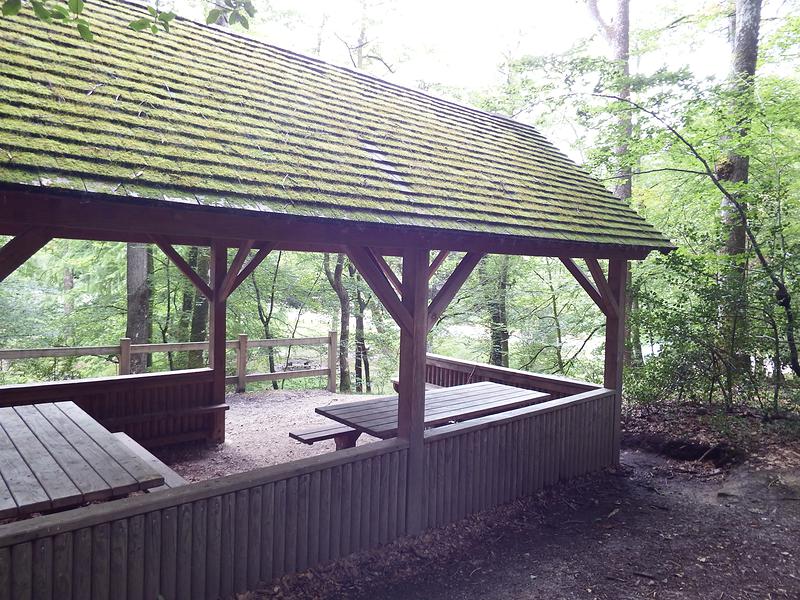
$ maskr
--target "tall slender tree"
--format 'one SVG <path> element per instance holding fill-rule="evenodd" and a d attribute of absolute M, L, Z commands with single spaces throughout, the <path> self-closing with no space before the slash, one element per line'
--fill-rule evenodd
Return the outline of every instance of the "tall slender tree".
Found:
<path fill-rule="evenodd" d="M 127 278 L 127 305 L 126 336 L 135 344 L 150 343 L 152 335 L 151 301 L 152 295 L 151 283 L 153 267 L 151 251 L 147 244 L 129 243 L 127 247 Z M 150 354 L 134 354 L 131 358 L 130 373 L 141 373 L 145 372 L 149 363 Z"/>

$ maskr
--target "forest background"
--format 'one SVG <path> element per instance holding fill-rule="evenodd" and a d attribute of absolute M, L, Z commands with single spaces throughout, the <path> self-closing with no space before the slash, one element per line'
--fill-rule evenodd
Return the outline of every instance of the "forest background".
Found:
<path fill-rule="evenodd" d="M 745 408 L 772 417 L 789 415 L 800 410 L 800 367 L 795 339 L 800 266 L 800 3 L 793 1 L 579 0 L 555 3 L 498 1 L 491 3 L 356 0 L 292 2 L 285 0 L 230 0 L 222 9 L 203 0 L 160 1 L 157 10 L 211 22 L 277 45 L 532 124 L 672 239 L 678 250 L 633 264 L 627 294 L 629 321 L 625 358 L 626 400 L 650 407 L 666 402 L 697 403 L 728 412 Z M 137 343 L 199 341 L 207 337 L 207 302 L 157 248 L 151 245 L 55 240 L 0 286 L 0 348 L 112 345 L 125 336 Z M 428 344 L 431 352 L 516 368 L 602 381 L 604 319 L 599 311 L 557 259 L 486 256 L 432 332 Z M 274 251 L 229 299 L 228 338 L 244 332 L 254 339 L 339 334 L 339 389 L 344 392 L 387 392 L 397 368 L 399 331 L 345 256 Z M 115 374 L 116 356 L 7 361 L 0 363 L 0 384 Z M 203 366 L 202 352 L 139 355 L 131 370 L 141 372 Z M 252 370 L 281 370 L 290 358 L 283 349 L 264 349 L 251 354 Z M 200 274 L 208 271 L 208 249 L 184 247 L 182 255 Z M 324 364 L 324 349 L 293 349 L 294 357 Z M 286 381 L 286 387 L 323 387 L 321 380 Z M 446 274 L 459 257 L 450 255 L 440 272 Z M 130 35 L 170 35 L 143 30 Z M 443 282 L 433 278 L 432 295 Z"/>

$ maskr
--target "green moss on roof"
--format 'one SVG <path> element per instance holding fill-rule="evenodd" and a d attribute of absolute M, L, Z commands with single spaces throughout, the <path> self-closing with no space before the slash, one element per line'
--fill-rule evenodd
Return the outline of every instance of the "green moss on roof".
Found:
<path fill-rule="evenodd" d="M 123 196 L 141 196 L 168 201 L 315 217 L 451 229 L 478 233 L 668 249 L 669 241 L 529 126 L 462 106 L 186 20 L 176 19 L 168 35 L 135 34 L 126 24 L 144 14 L 144 7 L 115 0 L 87 3 L 86 11 L 99 30 L 92 45 L 83 42 L 64 26 L 42 23 L 26 15 L 0 20 L 0 182 L 48 186 Z"/>

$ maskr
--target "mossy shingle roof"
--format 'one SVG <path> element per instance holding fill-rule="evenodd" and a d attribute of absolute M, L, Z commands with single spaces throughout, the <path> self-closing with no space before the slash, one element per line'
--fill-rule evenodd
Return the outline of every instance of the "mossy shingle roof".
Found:
<path fill-rule="evenodd" d="M 658 248 L 670 248 L 668 240 L 546 140 L 534 128 L 183 19 L 174 20 L 169 34 L 134 33 L 126 24 L 146 13 L 141 6 L 112 0 L 92 1 L 85 8 L 96 34 L 94 43 L 86 43 L 64 25 L 42 23 L 25 13 L 0 21 L 0 183 L 20 183 L 286 214 L 554 240 Z"/>

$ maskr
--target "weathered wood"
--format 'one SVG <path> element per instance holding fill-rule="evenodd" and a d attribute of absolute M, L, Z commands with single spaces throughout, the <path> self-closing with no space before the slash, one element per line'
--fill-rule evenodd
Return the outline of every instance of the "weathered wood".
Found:
<path fill-rule="evenodd" d="M 591 258 L 586 258 L 585 261 L 589 269 L 596 286 L 602 297 L 606 308 L 605 312 L 607 316 L 611 315 L 616 316 L 619 314 L 619 302 L 616 296 L 616 291 L 612 289 L 610 283 L 607 279 L 597 259 Z"/>
<path fill-rule="evenodd" d="M 120 338 L 118 374 L 121 375 L 129 375 L 131 371 L 131 338 Z"/>
<path fill-rule="evenodd" d="M 135 455 L 152 467 L 154 471 L 160 474 L 163 478 L 163 485 L 169 488 L 185 485 L 189 482 L 158 459 L 129 436 L 121 432 L 119 432 L 112 435 L 118 440 Z"/>
<path fill-rule="evenodd" d="M 278 244 L 274 243 L 267 243 L 256 252 L 247 264 L 240 270 L 236 276 L 229 294 L 236 290 L 246 279 L 263 261 Z"/>
<path fill-rule="evenodd" d="M 236 390 L 238 394 L 246 391 L 247 363 L 248 363 L 248 338 L 247 334 L 239 334 L 238 338 L 237 357 L 237 381 Z"/>
<path fill-rule="evenodd" d="M 599 291 L 592 282 L 588 279 L 584 273 L 572 258 L 564 257 L 560 257 L 561 261 L 570 273 L 599 308 L 605 313 L 607 309 L 606 303 Z"/>
<path fill-rule="evenodd" d="M 127 570 L 127 600 L 144 600 L 144 593 L 145 585 L 144 581 L 145 573 L 145 543 L 146 538 L 145 519 L 145 515 L 138 515 L 130 518 L 128 526 L 128 544 L 127 555 L 128 559 Z"/>
<path fill-rule="evenodd" d="M 212 398 L 216 404 L 224 403 L 226 378 L 225 373 L 226 360 L 225 356 L 226 344 L 226 302 L 223 288 L 227 271 L 227 249 L 223 244 L 213 242 L 211 248 L 210 271 L 211 275 L 210 282 L 213 292 L 209 302 L 209 365 L 213 371 L 212 388 Z M 219 443 L 224 442 L 225 435 L 224 420 L 224 412 L 215 419 L 216 425 L 213 434 L 212 441 Z"/>
<path fill-rule="evenodd" d="M 289 432 L 289 437 L 306 444 L 311 445 L 318 442 L 336 438 L 340 436 L 358 433 L 351 427 L 344 425 L 336 423 L 317 426 L 311 429 L 297 432 Z"/>
<path fill-rule="evenodd" d="M 207 500 L 199 500 L 192 504 L 191 564 L 190 571 L 191 589 L 190 596 L 194 599 L 202 599 L 207 597 L 206 586 L 207 551 L 209 544 L 208 537 L 209 525 L 207 508 L 208 504 Z"/>
<path fill-rule="evenodd" d="M 628 263 L 623 260 L 611 260 L 609 264 L 609 274 L 608 283 L 611 296 L 620 308 L 606 319 L 606 328 L 604 382 L 606 388 L 615 390 L 616 398 L 613 419 L 612 451 L 614 464 L 618 464 L 620 449 L 620 434 L 623 370 L 623 362 L 626 320 L 625 307 L 625 292 L 628 269 Z"/>
<path fill-rule="evenodd" d="M 428 271 L 428 279 L 431 279 L 448 256 L 449 256 L 450 252 L 446 250 L 440 250 L 431 262 Z"/>
<path fill-rule="evenodd" d="M 52 235 L 48 233 L 44 228 L 34 227 L 28 229 L 3 245 L 0 249 L 0 283 L 4 280 L 52 239 Z"/>
<path fill-rule="evenodd" d="M 427 312 L 428 323 L 426 328 L 429 330 L 434 326 L 474 269 L 483 257 L 482 253 L 470 252 L 465 255 L 430 303 Z M 426 276 L 428 268 L 426 264 Z"/>
<path fill-rule="evenodd" d="M 428 428 L 455 421 L 462 421 L 509 410 L 549 399 L 547 394 L 532 390 L 527 390 L 490 382 L 484 382 L 448 388 L 441 388 L 425 391 L 424 425 Z M 385 439 L 398 435 L 399 427 L 398 412 L 400 404 L 398 395 L 366 401 L 335 405 L 317 408 L 316 412 L 345 425 L 357 432 L 363 432 L 373 436 Z"/>
<path fill-rule="evenodd" d="M 211 237 L 226 239 L 233 243 L 254 239 L 297 244 L 350 245 L 355 240 L 368 247 L 404 249 L 431 246 L 458 251 L 538 256 L 560 256 L 610 258 L 637 260 L 646 257 L 653 248 L 512 236 L 481 235 L 471 231 L 437 230 L 432 234 L 430 228 L 402 227 L 386 223 L 325 219 L 305 219 L 299 224 L 297 216 L 269 212 L 241 211 L 186 204 L 177 205 L 160 202 L 120 202 L 119 198 L 73 191 L 49 188 L 37 190 L 36 201 L 32 203 L 29 191 L 5 190 L 0 197 L 0 234 L 15 234 L 28 227 L 57 228 L 62 236 L 73 230 L 82 230 L 84 235 L 92 231 L 112 241 L 135 241 L 145 235 L 155 235 L 169 240 L 178 239 L 197 245 L 208 245 Z"/>
<path fill-rule="evenodd" d="M 328 374 L 327 391 L 331 392 L 335 392 L 337 383 L 336 378 L 338 354 L 337 352 L 338 344 L 338 333 L 332 330 L 329 334 L 329 339 L 327 349 L 327 362 Z"/>
<path fill-rule="evenodd" d="M 243 264 L 248 257 L 249 253 L 256 241 L 251 239 L 243 242 L 239 247 L 234 257 L 220 286 L 220 296 L 226 301 L 235 288 L 235 284 Z"/>
<path fill-rule="evenodd" d="M 412 317 L 405 303 L 400 299 L 378 263 L 374 254 L 369 248 L 352 246 L 348 248 L 348 255 L 359 272 L 386 309 L 403 331 L 410 332 L 412 327 Z"/>
<path fill-rule="evenodd" d="M 402 305 L 411 319 L 409 326 L 401 330 L 399 371 L 400 385 L 398 398 L 397 437 L 409 441 L 406 501 L 406 527 L 409 534 L 415 534 L 422 530 L 422 499 L 424 479 L 424 431 L 425 409 L 425 358 L 427 335 L 429 330 L 428 285 L 429 251 L 421 249 L 408 249 L 403 256 L 402 287 Z"/>
<path fill-rule="evenodd" d="M 246 381 L 274 381 L 294 379 L 310 377 L 320 377 L 329 375 L 329 371 L 326 367 L 325 369 L 306 369 L 291 371 L 284 371 L 269 373 L 254 373 L 246 376 Z M 225 382 L 233 384 L 238 383 L 238 376 L 229 376 L 225 378 Z"/>
<path fill-rule="evenodd" d="M 110 598 L 114 599 L 125 600 L 127 597 L 129 575 L 128 571 L 129 565 L 128 549 L 129 523 L 127 519 L 121 519 L 113 522 L 111 526 L 110 537 L 110 561 L 109 566 L 110 570 L 109 593 Z"/>
<path fill-rule="evenodd" d="M 170 243 L 168 239 L 158 236 L 152 236 L 153 241 L 171 261 L 189 280 L 201 294 L 210 300 L 212 296 L 212 288 L 205 281 L 185 260 Z"/>
<path fill-rule="evenodd" d="M 398 295 L 402 293 L 402 288 L 400 279 L 385 259 L 380 253 L 374 252 L 372 254 L 376 262 Z"/>

